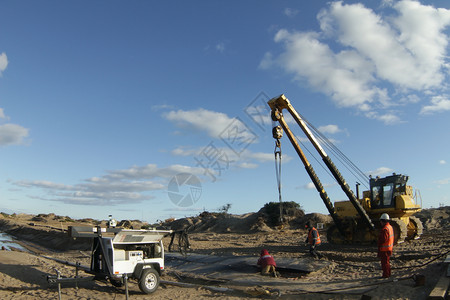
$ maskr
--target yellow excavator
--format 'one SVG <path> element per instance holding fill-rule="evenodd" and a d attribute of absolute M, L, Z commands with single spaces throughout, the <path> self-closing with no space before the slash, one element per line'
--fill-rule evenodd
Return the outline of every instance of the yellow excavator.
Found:
<path fill-rule="evenodd" d="M 417 204 L 414 198 L 412 187 L 407 185 L 408 175 L 395 174 L 382 178 L 377 177 L 369 179 L 370 190 L 363 192 L 360 199 L 357 184 L 357 195 L 355 195 L 331 159 L 321 146 L 317 138 L 308 126 L 307 121 L 299 115 L 284 94 L 267 101 L 270 107 L 272 120 L 280 124 L 274 127 L 272 133 L 276 141 L 275 156 L 282 151 L 276 149 L 281 147 L 280 139 L 285 132 L 304 165 L 307 172 L 335 223 L 327 229 L 327 239 L 330 243 L 341 244 L 345 243 L 358 244 L 373 243 L 377 241 L 378 233 L 380 229 L 379 218 L 384 212 L 389 214 L 394 231 L 394 238 L 396 245 L 407 240 L 418 239 L 422 233 L 423 229 L 421 221 L 412 215 L 421 210 L 421 205 Z M 321 157 L 324 163 L 345 193 L 349 200 L 332 203 L 317 175 L 306 157 L 295 136 L 290 129 L 282 113 L 284 109 L 288 111 L 302 130 Z"/>

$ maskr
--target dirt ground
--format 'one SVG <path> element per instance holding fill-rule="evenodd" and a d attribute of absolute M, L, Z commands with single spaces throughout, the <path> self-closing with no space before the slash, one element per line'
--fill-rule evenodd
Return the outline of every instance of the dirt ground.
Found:
<path fill-rule="evenodd" d="M 393 276 L 389 279 L 380 279 L 381 273 L 380 264 L 376 256 L 376 246 L 355 246 L 343 245 L 339 246 L 328 244 L 325 239 L 319 250 L 330 264 L 325 269 L 307 274 L 282 272 L 282 279 L 287 283 L 307 283 L 304 289 L 294 288 L 280 295 L 276 293 L 273 286 L 234 286 L 224 283 L 220 284 L 187 274 L 179 274 L 176 269 L 167 268 L 162 278 L 164 282 L 152 296 L 161 299 L 208 299 L 212 298 L 235 299 L 253 298 L 308 299 L 361 299 L 364 295 L 364 299 L 426 299 L 446 269 L 443 262 L 450 251 L 450 230 L 446 211 L 436 214 L 424 213 L 424 233 L 419 240 L 403 243 L 395 247 L 391 263 Z M 56 274 L 55 268 L 65 276 L 75 276 L 75 268 L 43 257 L 45 255 L 72 262 L 79 262 L 85 265 L 89 264 L 89 244 L 71 240 L 62 232 L 66 227 L 77 223 L 45 220 L 26 215 L 0 217 L 0 230 L 14 235 L 20 239 L 22 244 L 33 250 L 34 254 L 18 251 L 0 251 L 0 299 L 58 299 L 57 288 L 48 284 L 47 276 Z M 303 244 L 307 232 L 301 228 L 248 233 L 195 232 L 190 235 L 191 251 L 200 254 L 229 255 L 254 255 L 256 260 L 261 249 L 266 248 L 274 257 L 309 258 L 308 248 Z M 79 283 L 78 289 L 72 284 L 65 285 L 62 290 L 62 299 L 125 299 L 125 291 L 123 287 L 117 289 L 107 282 L 97 281 Z M 141 294 L 136 282 L 130 280 L 129 289 L 130 299 L 145 299 L 150 296 Z M 425 279 L 423 286 L 413 279 L 413 275 L 423 275 Z M 193 284 L 186 287 L 182 287 L 171 284 L 177 282 Z M 216 287 L 229 288 L 225 291 L 217 292 Z M 350 285 L 356 289 L 342 289 Z"/>

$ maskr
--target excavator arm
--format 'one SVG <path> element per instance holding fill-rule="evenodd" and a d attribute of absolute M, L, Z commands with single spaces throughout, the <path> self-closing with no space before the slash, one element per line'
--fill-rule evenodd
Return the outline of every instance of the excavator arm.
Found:
<path fill-rule="evenodd" d="M 308 138 L 322 158 L 325 164 L 337 181 L 342 189 L 349 199 L 364 222 L 371 230 L 375 230 L 375 227 L 371 220 L 364 209 L 361 205 L 341 174 L 330 158 L 321 146 L 304 121 L 296 111 L 287 98 L 283 94 L 268 101 L 271 111 L 272 120 L 278 122 L 285 132 L 304 165 L 307 172 L 315 186 L 342 236 L 346 236 L 342 222 L 338 216 L 334 207 L 323 187 L 311 164 L 308 161 L 296 139 L 283 117 L 282 110 L 286 109 L 291 115 Z"/>

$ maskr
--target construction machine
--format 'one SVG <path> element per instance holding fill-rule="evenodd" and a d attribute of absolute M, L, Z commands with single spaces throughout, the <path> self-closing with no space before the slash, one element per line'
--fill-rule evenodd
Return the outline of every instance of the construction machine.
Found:
<path fill-rule="evenodd" d="M 321 197 L 334 222 L 327 230 L 327 238 L 330 243 L 340 244 L 344 243 L 359 244 L 376 242 L 380 228 L 379 217 L 384 213 L 388 213 L 391 218 L 390 222 L 394 230 L 394 240 L 396 244 L 412 239 L 418 239 L 422 233 L 423 227 L 421 221 L 412 215 L 421 210 L 421 205 L 417 204 L 414 199 L 412 187 L 407 185 L 408 175 L 395 174 L 382 178 L 369 178 L 369 190 L 363 192 L 360 199 L 357 184 L 357 195 L 353 192 L 334 163 L 325 151 L 312 131 L 308 126 L 306 120 L 299 115 L 286 97 L 283 94 L 268 101 L 271 111 L 272 120 L 280 124 L 274 127 L 272 133 L 276 140 L 275 157 L 281 153 L 281 145 L 280 140 L 284 131 L 300 158 L 305 168 Z M 289 112 L 321 157 L 324 163 L 348 198 L 348 201 L 340 201 L 332 203 L 314 169 L 306 157 L 295 136 L 290 129 L 282 113 L 284 109 Z"/>

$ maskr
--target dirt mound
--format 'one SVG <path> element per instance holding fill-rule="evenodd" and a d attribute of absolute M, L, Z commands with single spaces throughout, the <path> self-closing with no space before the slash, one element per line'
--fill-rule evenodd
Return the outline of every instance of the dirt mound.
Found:
<path fill-rule="evenodd" d="M 428 230 L 440 228 L 441 229 L 450 229 L 450 206 L 445 206 L 445 207 L 426 209 L 414 215 L 419 218 L 423 222 L 424 229 Z"/>
<path fill-rule="evenodd" d="M 264 207 L 259 210 L 258 213 L 264 220 L 267 225 L 271 227 L 283 225 L 284 226 L 295 226 L 299 225 L 299 220 L 305 216 L 305 212 L 303 211 L 298 203 L 292 201 L 290 202 L 285 202 L 281 203 L 277 202 L 271 202 L 264 205 Z"/>
<path fill-rule="evenodd" d="M 283 220 L 280 217 L 280 204 L 271 202 L 267 204 L 256 213 L 249 213 L 241 215 L 236 215 L 225 213 L 203 212 L 198 216 L 179 219 L 177 220 L 171 219 L 167 220 L 161 224 L 164 228 L 169 228 L 176 231 L 188 229 L 191 232 L 237 233 L 269 232 L 278 229 L 282 227 L 286 229 L 302 229 L 309 219 L 315 223 L 320 223 L 327 224 L 331 222 L 331 217 L 316 213 L 306 215 L 297 203 L 293 202 L 286 202 L 282 204 Z"/>
<path fill-rule="evenodd" d="M 191 232 L 213 232 L 217 233 L 234 232 L 270 231 L 271 230 L 264 222 L 257 213 L 250 213 L 242 215 L 235 215 L 224 213 L 218 213 L 204 212 L 197 216 L 175 220 L 168 220 L 162 224 L 163 226 L 177 231 L 187 229 Z"/>
<path fill-rule="evenodd" d="M 2 219 L 0 222 L 0 230 L 5 232 L 23 241 L 33 243 L 51 250 L 61 251 L 69 249 L 84 250 L 90 249 L 91 241 L 88 239 L 78 240 L 76 241 L 68 236 L 67 232 L 53 228 L 40 226 L 36 226 L 33 224 L 23 224 L 25 225 L 14 223 L 13 221 Z"/>
<path fill-rule="evenodd" d="M 229 214 L 224 212 L 217 213 L 213 212 L 203 212 L 197 216 L 184 218 L 176 220 L 170 219 L 156 225 L 151 226 L 147 223 L 138 220 L 120 221 L 136 229 L 145 229 L 151 227 L 156 227 L 175 230 L 189 229 L 191 233 L 259 233 L 270 233 L 280 229 L 280 224 L 285 229 L 304 229 L 305 224 L 310 220 L 314 224 L 323 223 L 325 228 L 332 222 L 331 216 L 317 213 L 305 214 L 297 204 L 283 203 L 283 223 L 279 223 L 279 204 L 268 203 L 257 212 L 238 215 Z M 79 239 L 75 241 L 67 236 L 67 226 L 99 226 L 106 227 L 106 221 L 101 221 L 90 219 L 73 220 L 69 217 L 52 214 L 27 215 L 21 214 L 10 214 L 0 213 L 0 230 L 6 232 L 23 240 L 33 242 L 47 248 L 56 250 L 73 249 L 90 249 L 90 239 Z M 425 231 L 439 229 L 446 230 L 450 229 L 450 206 L 431 209 L 425 209 L 415 215 L 422 221 Z"/>

